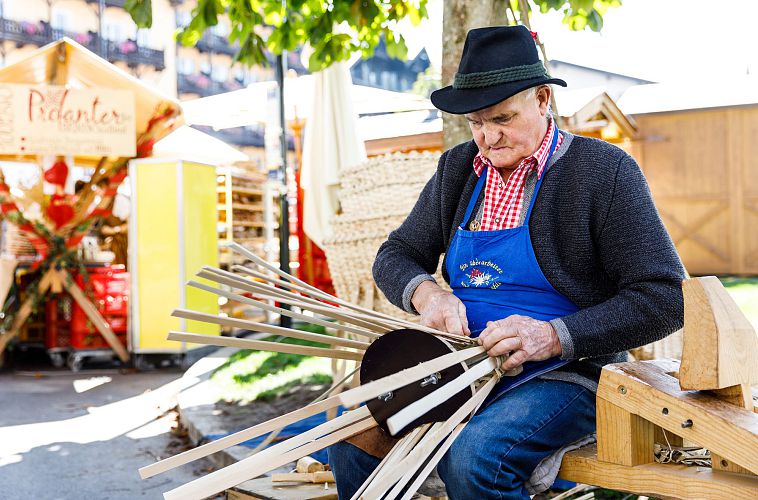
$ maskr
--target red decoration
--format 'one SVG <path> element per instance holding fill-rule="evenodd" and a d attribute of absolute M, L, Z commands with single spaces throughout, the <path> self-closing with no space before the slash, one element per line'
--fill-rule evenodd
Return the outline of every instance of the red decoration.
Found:
<path fill-rule="evenodd" d="M 56 230 L 58 229 L 66 224 L 74 217 L 75 213 L 74 209 L 69 203 L 71 197 L 64 194 L 54 194 L 51 198 L 50 202 L 46 209 L 46 214 L 49 219 L 54 222 Z"/>
<path fill-rule="evenodd" d="M 44 172 L 44 177 L 45 181 L 51 184 L 64 188 L 69 171 L 67 164 L 62 160 L 57 160 L 50 168 Z"/>
<path fill-rule="evenodd" d="M 535 42 L 538 42 L 538 33 L 535 31 L 530 31 L 530 33 L 532 37 Z"/>

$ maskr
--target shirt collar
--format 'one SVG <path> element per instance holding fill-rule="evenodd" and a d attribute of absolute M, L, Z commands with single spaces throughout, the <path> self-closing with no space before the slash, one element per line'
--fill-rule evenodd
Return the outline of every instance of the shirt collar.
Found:
<path fill-rule="evenodd" d="M 556 132 L 555 121 L 551 113 L 549 114 L 548 127 L 546 134 L 541 144 L 533 154 L 522 160 L 516 170 L 527 167 L 528 168 L 536 166 L 539 179 L 541 177 L 547 162 L 550 146 Z M 474 170 L 477 176 L 481 176 L 482 172 L 486 166 L 492 167 L 491 161 L 479 152 L 475 157 L 473 163 Z"/>

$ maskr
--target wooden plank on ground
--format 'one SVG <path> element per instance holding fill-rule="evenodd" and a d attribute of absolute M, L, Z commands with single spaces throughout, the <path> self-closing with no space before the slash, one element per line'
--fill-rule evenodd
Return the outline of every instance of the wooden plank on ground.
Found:
<path fill-rule="evenodd" d="M 319 472 L 305 473 L 300 473 L 296 472 L 292 473 L 280 473 L 272 474 L 271 481 L 274 482 L 286 482 L 309 483 L 334 483 L 335 481 L 332 471 L 317 471 Z"/>
<path fill-rule="evenodd" d="M 255 479 L 246 481 L 230 489 L 226 490 L 228 500 L 337 500 L 337 490 L 335 484 L 329 484 L 326 490 L 323 484 L 309 484 L 283 485 L 279 483 L 272 483 L 270 476 Z"/>
<path fill-rule="evenodd" d="M 753 498 L 758 498 L 758 478 L 739 474 L 715 472 L 705 467 L 689 467 L 684 465 L 651 463 L 631 467 L 622 465 L 600 462 L 597 458 L 597 448 L 593 445 L 569 453 L 564 457 L 559 475 L 560 478 L 579 483 L 590 484 L 606 488 L 660 497 L 671 497 L 685 499 L 729 500 Z"/>

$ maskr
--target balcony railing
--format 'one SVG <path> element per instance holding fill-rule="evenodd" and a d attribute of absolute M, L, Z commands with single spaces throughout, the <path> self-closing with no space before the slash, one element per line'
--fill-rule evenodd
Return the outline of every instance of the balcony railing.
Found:
<path fill-rule="evenodd" d="M 236 53 L 239 47 L 236 43 L 231 47 L 228 39 L 213 33 L 205 32 L 196 45 L 196 47 L 199 51 L 204 52 L 222 53 L 232 56 Z"/>
<path fill-rule="evenodd" d="M 219 82 L 212 79 L 208 76 L 204 74 L 193 74 L 189 75 L 179 74 L 177 80 L 178 93 L 185 93 L 196 94 L 202 97 L 228 92 L 241 89 L 243 86 L 235 81 Z"/>
<path fill-rule="evenodd" d="M 114 7 L 123 8 L 125 3 L 125 0 L 104 0 L 104 5 L 107 7 Z M 99 4 L 101 0 L 84 0 L 88 3 L 95 4 Z"/>
<path fill-rule="evenodd" d="M 72 39 L 111 62 L 120 61 L 126 62 L 130 67 L 135 67 L 141 64 L 153 66 L 159 71 L 165 70 L 164 51 L 141 46 L 134 40 L 113 41 L 103 39 L 95 32 L 74 33 L 52 28 L 49 24 L 42 22 L 35 23 L 5 19 L 0 19 L 0 39 L 15 42 L 18 47 L 25 45 L 43 46 L 66 36 Z"/>

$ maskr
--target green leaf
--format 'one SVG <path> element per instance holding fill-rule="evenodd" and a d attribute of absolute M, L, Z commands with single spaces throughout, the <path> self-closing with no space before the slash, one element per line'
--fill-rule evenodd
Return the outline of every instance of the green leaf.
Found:
<path fill-rule="evenodd" d="M 602 30 L 603 24 L 603 19 L 600 15 L 596 10 L 592 10 L 587 17 L 588 25 L 592 31 L 598 32 Z"/>
<path fill-rule="evenodd" d="M 138 28 L 150 28 L 152 25 L 152 5 L 151 0 L 125 0 L 124 5 L 124 9 L 129 13 Z"/>
<path fill-rule="evenodd" d="M 402 35 L 395 35 L 391 30 L 385 30 L 385 41 L 388 55 L 393 58 L 403 60 L 407 59 L 407 54 L 408 50 Z"/>

